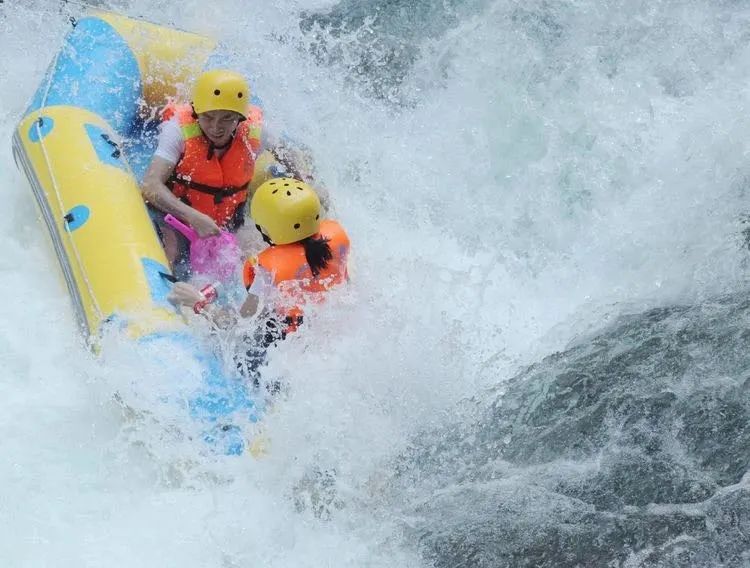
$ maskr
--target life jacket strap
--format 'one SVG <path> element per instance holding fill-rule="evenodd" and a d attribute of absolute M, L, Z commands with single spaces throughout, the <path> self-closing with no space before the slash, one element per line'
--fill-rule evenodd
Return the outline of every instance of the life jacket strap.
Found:
<path fill-rule="evenodd" d="M 177 174 L 173 174 L 169 179 L 167 183 L 168 187 L 172 188 L 176 182 L 196 191 L 208 194 L 213 195 L 216 206 L 221 203 L 223 199 L 247 190 L 247 186 L 233 186 L 217 187 L 199 183 L 181 176 Z"/>

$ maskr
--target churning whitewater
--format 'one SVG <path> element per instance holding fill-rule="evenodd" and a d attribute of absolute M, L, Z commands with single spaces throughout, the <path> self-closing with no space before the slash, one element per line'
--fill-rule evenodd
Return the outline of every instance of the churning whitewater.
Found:
<path fill-rule="evenodd" d="M 747 566 L 750 562 L 750 303 L 748 295 L 750 214 L 750 2 L 646 1 L 372 0 L 262 2 L 129 0 L 91 2 L 108 10 L 215 37 L 223 43 L 224 65 L 246 74 L 265 111 L 268 126 L 312 149 L 319 179 L 352 238 L 352 283 L 310 318 L 305 329 L 271 351 L 267 372 L 286 381 L 290 392 L 261 422 L 270 449 L 264 458 L 209 456 L 179 433 L 191 427 L 158 401 L 190 389 L 197 374 L 191 353 L 152 345 L 147 350 L 108 336 L 98 357 L 82 341 L 55 256 L 26 179 L 13 162 L 10 137 L 71 25 L 88 10 L 81 3 L 49 0 L 4 0 L 0 10 L 0 176 L 5 200 L 0 265 L 5 300 L 0 325 L 0 454 L 0 562 L 4 566 L 282 567 Z"/>

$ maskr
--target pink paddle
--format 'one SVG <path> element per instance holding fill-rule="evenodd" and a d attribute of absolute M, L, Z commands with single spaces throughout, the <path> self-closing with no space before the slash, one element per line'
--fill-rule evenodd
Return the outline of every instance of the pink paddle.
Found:
<path fill-rule="evenodd" d="M 170 214 L 166 214 L 165 221 L 186 237 L 190 242 L 190 261 L 192 269 L 195 273 L 224 281 L 229 280 L 239 269 L 241 254 L 236 236 L 224 230 L 218 235 L 201 238 L 195 230 Z"/>

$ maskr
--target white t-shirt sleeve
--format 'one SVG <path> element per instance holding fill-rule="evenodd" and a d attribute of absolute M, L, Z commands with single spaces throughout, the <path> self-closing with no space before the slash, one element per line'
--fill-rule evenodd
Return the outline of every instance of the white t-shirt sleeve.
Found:
<path fill-rule="evenodd" d="M 177 117 L 176 116 L 162 124 L 158 139 L 158 145 L 154 155 L 159 157 L 173 164 L 177 164 L 184 153 L 185 149 L 185 144 Z"/>

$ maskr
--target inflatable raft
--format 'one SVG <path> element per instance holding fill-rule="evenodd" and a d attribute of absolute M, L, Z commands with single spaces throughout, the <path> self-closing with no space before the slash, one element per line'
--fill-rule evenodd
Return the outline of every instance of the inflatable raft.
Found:
<path fill-rule="evenodd" d="M 140 193 L 138 179 L 153 155 L 156 111 L 181 89 L 185 91 L 214 56 L 216 44 L 209 38 L 99 11 L 76 22 L 13 135 L 14 159 L 29 181 L 56 252 L 80 327 L 93 344 L 106 327 L 118 326 L 131 340 L 151 344 L 155 341 L 191 346 L 203 371 L 203 388 L 194 394 L 188 406 L 193 417 L 205 425 L 203 437 L 214 448 L 226 454 L 241 454 L 248 445 L 239 423 L 258 420 L 260 411 L 241 379 L 223 375 L 220 363 L 194 342 L 183 319 L 168 302 L 171 270 Z"/>

